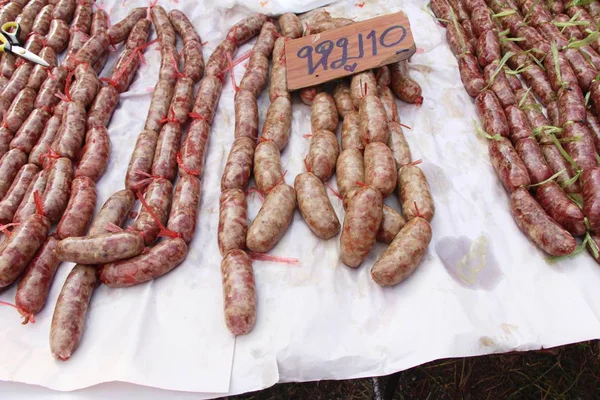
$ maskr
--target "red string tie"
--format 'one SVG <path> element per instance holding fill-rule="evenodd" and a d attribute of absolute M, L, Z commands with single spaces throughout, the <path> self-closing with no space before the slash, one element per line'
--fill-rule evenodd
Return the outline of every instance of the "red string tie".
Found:
<path fill-rule="evenodd" d="M 25 325 L 29 322 L 34 323 L 36 322 L 33 314 L 32 313 L 28 313 L 23 310 L 14 304 L 8 302 L 2 301 L 0 301 L 0 305 L 10 306 L 11 307 L 15 308 L 24 319 L 20 324 Z"/>
<path fill-rule="evenodd" d="M 200 171 L 189 168 L 185 165 L 180 151 L 177 154 L 177 161 L 179 168 L 183 170 L 186 174 L 198 177 L 200 177 Z"/>
<path fill-rule="evenodd" d="M 180 238 L 182 237 L 181 233 L 173 231 L 165 227 L 163 224 L 148 204 L 139 190 L 136 194 L 142 205 L 151 216 L 160 228 L 158 236 L 165 237 L 176 238 Z"/>

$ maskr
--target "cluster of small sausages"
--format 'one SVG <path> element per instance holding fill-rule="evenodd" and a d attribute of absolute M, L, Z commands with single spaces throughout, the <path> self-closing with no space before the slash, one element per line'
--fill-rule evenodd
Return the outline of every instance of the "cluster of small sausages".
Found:
<path fill-rule="evenodd" d="M 555 0 L 549 3 L 527 0 L 432 0 L 431 7 L 437 18 L 447 28 L 446 35 L 451 48 L 457 58 L 461 78 L 468 93 L 473 97 L 486 135 L 489 139 L 489 152 L 493 166 L 505 188 L 510 194 L 510 208 L 517 225 L 540 249 L 553 256 L 566 256 L 576 252 L 575 236 L 585 235 L 584 243 L 597 260 L 600 241 L 596 234 L 600 229 L 600 172 L 597 151 L 600 147 L 600 125 L 596 114 L 600 111 L 600 87 L 597 78 L 600 67 L 600 35 L 597 30 L 600 19 L 600 4 L 596 1 L 583 3 Z"/>

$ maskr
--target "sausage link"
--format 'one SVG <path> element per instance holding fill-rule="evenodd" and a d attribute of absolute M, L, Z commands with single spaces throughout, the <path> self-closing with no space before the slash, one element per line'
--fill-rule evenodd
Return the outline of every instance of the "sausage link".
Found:
<path fill-rule="evenodd" d="M 201 81 L 193 108 L 193 112 L 202 116 L 206 122 L 210 125 L 212 124 L 221 93 L 223 84 L 219 78 L 212 76 L 207 76 Z"/>
<path fill-rule="evenodd" d="M 527 169 L 525 165 L 512 145 L 506 138 L 500 138 L 496 140 L 490 140 L 488 149 L 493 166 L 497 174 L 507 191 L 514 192 L 518 187 L 531 185 L 531 181 Z"/>
<path fill-rule="evenodd" d="M 14 72 L 16 67 L 17 56 L 11 53 L 6 53 L 6 52 L 2 54 L 2 59 L 0 65 L 0 75 L 5 78 L 10 79 Z"/>
<path fill-rule="evenodd" d="M 58 241 L 55 235 L 51 233 L 44 242 L 31 262 L 28 264 L 18 285 L 15 297 L 15 305 L 24 313 L 33 315 L 39 313 L 43 308 L 45 304 L 57 269 L 60 263 L 55 254 L 56 245 Z"/>
<path fill-rule="evenodd" d="M 37 55 L 38 55 L 44 46 L 44 37 L 41 35 L 34 33 L 29 36 L 29 37 L 25 43 L 24 48 L 25 46 L 25 49 Z M 19 60 L 19 64 L 21 62 L 25 62 L 25 59 L 21 60 Z"/>
<path fill-rule="evenodd" d="M 124 189 L 116 192 L 107 199 L 100 210 L 92 221 L 88 231 L 88 236 L 92 237 L 102 234 L 109 233 L 107 227 L 109 223 L 121 227 L 126 220 L 133 206 L 135 199 L 135 194 L 130 190 Z"/>
<path fill-rule="evenodd" d="M 534 64 L 530 64 L 521 74 L 528 86 L 531 87 L 532 91 L 542 104 L 546 105 L 556 100 L 556 95 L 552 88 L 552 84 L 544 71 L 538 66 Z"/>
<path fill-rule="evenodd" d="M 354 111 L 347 114 L 344 118 L 342 123 L 341 140 L 342 149 L 344 150 L 352 148 L 357 149 L 361 151 L 364 149 L 364 144 L 362 138 L 360 124 L 360 116 L 358 111 Z"/>
<path fill-rule="evenodd" d="M 46 80 L 48 76 L 48 72 L 47 67 L 43 67 L 42 65 L 36 64 L 33 69 L 27 83 L 27 87 L 29 87 L 33 89 L 37 92 Z M 57 56 L 55 50 L 51 47 L 44 47 L 40 52 L 39 56 L 47 62 L 51 67 L 55 67 L 57 63 Z"/>
<path fill-rule="evenodd" d="M 378 231 L 376 240 L 380 242 L 387 243 L 391 243 L 406 223 L 406 221 L 402 214 L 390 207 L 385 204 L 384 203 L 383 208 L 382 221 Z M 413 220 L 419 219 L 418 216 L 417 218 L 413 218 Z"/>
<path fill-rule="evenodd" d="M 538 247 L 550 255 L 555 256 L 563 256 L 571 253 L 576 249 L 576 244 L 575 240 L 571 234 L 561 227 L 550 217 L 546 213 L 525 188 L 520 187 L 511 194 L 510 199 L 511 213 L 521 231 L 527 235 Z"/>
<path fill-rule="evenodd" d="M 517 153 L 523 162 L 529 174 L 532 183 L 535 184 L 542 182 L 550 178 L 553 174 L 551 169 L 546 162 L 542 154 L 541 149 L 537 141 L 533 137 L 528 137 L 519 140 L 516 144 L 515 149 Z"/>
<path fill-rule="evenodd" d="M 523 86 L 521 82 L 517 76 L 513 74 L 508 74 L 510 75 L 505 74 L 506 77 L 508 82 L 509 86 L 513 92 L 513 93 L 518 90 L 522 89 Z"/>
<path fill-rule="evenodd" d="M 303 34 L 303 27 L 301 22 L 297 15 L 293 13 L 285 13 L 280 16 L 278 20 L 283 36 L 293 39 L 300 38 Z"/>
<path fill-rule="evenodd" d="M 360 109 L 360 106 L 362 98 L 367 95 L 375 95 L 377 92 L 377 84 L 376 79 L 374 73 L 370 70 L 353 75 L 350 84 L 350 93 L 353 103 L 355 109 Z"/>
<path fill-rule="evenodd" d="M 295 190 L 290 186 L 286 184 L 281 184 L 274 187 L 268 194 L 265 199 L 257 216 L 249 227 L 246 239 L 246 244 L 249 250 L 260 253 L 268 252 L 277 244 L 289 226 L 292 220 L 296 206 L 296 197 Z"/>
<path fill-rule="evenodd" d="M 19 223 L 26 220 L 30 216 L 36 213 L 36 207 L 34 195 L 36 191 L 41 194 L 44 192 L 49 174 L 49 170 L 42 170 L 34 177 L 17 209 L 13 218 L 13 223 Z"/>
<path fill-rule="evenodd" d="M 408 67 L 408 61 L 404 60 L 390 65 L 392 80 L 391 88 L 398 98 L 404 102 L 418 105 L 422 104 L 423 100 L 421 87 L 419 85 L 415 80 L 410 77 Z"/>
<path fill-rule="evenodd" d="M 45 36 L 49 31 L 52 18 L 52 14 L 54 9 L 54 5 L 49 4 L 44 6 L 41 10 L 37 15 L 34 20 L 31 31 L 32 32 Z"/>
<path fill-rule="evenodd" d="M 263 125 L 262 134 L 262 139 L 272 141 L 276 144 L 280 151 L 284 149 L 288 142 L 291 132 L 292 108 L 291 101 L 285 97 L 278 97 L 270 104 L 265 121 Z M 337 119 L 337 111 L 335 114 Z"/>
<path fill-rule="evenodd" d="M 46 45 L 53 48 L 57 54 L 58 54 L 65 50 L 68 44 L 70 35 L 69 33 L 68 24 L 64 21 L 60 19 L 52 19 L 50 25 L 48 34 L 46 36 Z"/>
<path fill-rule="evenodd" d="M 324 182 L 328 180 L 334 173 L 337 160 L 339 153 L 339 146 L 335 134 L 326 130 L 320 130 L 313 133 L 308 154 L 305 161 L 308 170 L 317 176 Z"/>
<path fill-rule="evenodd" d="M 11 222 L 32 181 L 34 180 L 39 170 L 38 166 L 31 164 L 25 164 L 18 172 L 6 194 L 0 202 L 0 223 L 5 224 Z"/>
<path fill-rule="evenodd" d="M 45 107 L 52 108 L 61 100 L 56 95 L 65 85 L 68 72 L 66 68 L 60 66 L 52 69 L 52 71 L 41 86 L 35 99 L 34 108 L 40 108 Z"/>
<path fill-rule="evenodd" d="M 222 192 L 220 198 L 220 204 L 218 234 L 218 245 L 221 255 L 224 256 L 231 250 L 236 249 L 245 249 L 246 245 L 246 238 L 248 230 L 247 215 L 247 206 L 246 195 L 242 190 L 236 189 L 229 189 Z"/>
<path fill-rule="evenodd" d="M 337 109 L 341 117 L 344 118 L 351 113 L 357 111 L 352 98 L 351 93 L 350 87 L 346 80 L 342 80 L 335 86 L 333 94 Z"/>
<path fill-rule="evenodd" d="M 479 37 L 477 44 L 478 44 L 476 53 L 479 65 L 483 68 L 486 67 L 495 61 L 498 62 L 501 57 L 500 43 L 497 31 L 489 30 L 482 33 Z"/>
<path fill-rule="evenodd" d="M 484 77 L 490 88 L 496 95 L 500 103 L 503 108 L 516 104 L 516 99 L 505 74 L 503 70 L 497 71 L 499 63 L 493 62 L 484 68 Z M 492 75 L 496 74 L 494 78 Z"/>
<path fill-rule="evenodd" d="M 256 291 L 251 259 L 243 250 L 235 249 L 226 254 L 221 263 L 221 269 L 223 289 L 224 305 L 224 316 L 226 325 L 230 332 L 236 336 L 246 334 L 250 332 L 254 326 L 256 319 L 256 308 L 257 304 Z"/>
<path fill-rule="evenodd" d="M 386 112 L 380 99 L 375 95 L 366 95 L 361 100 L 359 108 L 359 113 L 360 123 L 359 128 L 362 141 L 365 146 L 370 143 L 377 142 L 387 143 L 389 139 L 389 130 L 388 128 Z"/>
<path fill-rule="evenodd" d="M 234 132 L 236 139 L 244 137 L 257 141 L 258 136 L 258 129 L 259 121 L 257 100 L 254 94 L 247 90 L 241 90 L 236 94 L 234 103 L 235 121 L 235 127 Z M 285 107 L 282 102 L 278 103 L 284 106 L 280 107 L 280 109 Z M 272 112 L 269 106 L 269 111 L 274 114 L 275 108 Z M 291 103 L 288 102 L 290 109 L 291 111 Z"/>
<path fill-rule="evenodd" d="M 83 236 L 87 230 L 93 216 L 97 198 L 97 191 L 94 181 L 86 177 L 77 177 L 72 182 L 70 198 L 66 208 L 58 224 L 56 232 L 59 238 L 62 239 L 69 237 L 74 237 Z"/>
<path fill-rule="evenodd" d="M 315 98 L 318 94 L 322 93 L 323 89 L 322 89 L 321 85 L 313 85 L 315 86 L 311 86 L 300 89 L 299 96 L 302 102 L 307 105 L 310 106 L 312 105 Z"/>
<path fill-rule="evenodd" d="M 135 25 L 141 20 L 145 18 L 147 13 L 147 9 L 142 7 L 138 7 L 133 10 L 129 13 L 127 17 L 115 24 L 108 29 L 107 33 L 110 38 L 110 43 L 114 45 L 123 42 L 130 34 Z"/>
<path fill-rule="evenodd" d="M 62 117 L 61 127 L 57 136 L 52 146 L 55 151 L 62 156 L 74 160 L 81 148 L 84 140 L 86 129 L 86 111 L 83 103 L 76 101 L 68 103 L 67 108 Z"/>
<path fill-rule="evenodd" d="M 339 28 L 353 24 L 355 21 L 351 19 L 345 18 L 333 18 L 329 20 L 314 21 L 308 26 L 307 30 L 306 35 L 316 34 L 330 30 Z"/>
<path fill-rule="evenodd" d="M 399 122 L 400 120 L 398 112 L 397 107 L 393 93 L 389 87 L 385 86 L 378 86 L 380 100 L 385 110 L 387 118 L 388 123 L 392 121 Z"/>
<path fill-rule="evenodd" d="M 12 132 L 8 129 L 0 126 L 0 157 L 4 155 L 9 149 L 10 143 L 12 140 L 14 136 Z"/>
<path fill-rule="evenodd" d="M 151 8 L 151 15 L 161 46 L 169 46 L 176 47 L 176 37 L 175 30 L 169 19 L 168 15 L 163 7 L 157 5 Z"/>
<path fill-rule="evenodd" d="M 446 28 L 450 24 L 445 21 L 452 21 L 454 15 L 454 11 L 452 9 L 451 5 L 445 0 L 432 0 L 429 5 L 432 11 L 437 18 L 439 23 Z"/>
<path fill-rule="evenodd" d="M 15 281 L 32 259 L 45 240 L 49 232 L 50 223 L 46 217 L 38 214 L 33 214 L 19 224 L 2 243 L 0 247 L 0 288 L 6 287 Z"/>
<path fill-rule="evenodd" d="M 592 137 L 597 151 L 600 149 L 600 122 L 596 116 L 588 109 L 586 112 L 586 123 L 589 131 Z"/>
<path fill-rule="evenodd" d="M 182 77 L 177 80 L 174 90 L 174 93 L 172 98 L 170 107 L 173 118 L 177 120 L 180 125 L 184 125 L 187 120 L 192 107 L 192 102 L 194 87 L 194 81 L 187 77 Z"/>
<path fill-rule="evenodd" d="M 426 176 L 419 167 L 411 164 L 408 164 L 401 167 L 398 171 L 398 196 L 402 205 L 403 212 L 407 220 L 411 220 L 415 217 L 424 217 L 427 221 L 431 221 L 435 212 L 435 207 Z"/>
<path fill-rule="evenodd" d="M 397 173 L 396 164 L 392 153 L 387 145 L 379 142 L 368 143 L 365 148 L 364 155 L 365 179 L 365 184 L 378 190 L 384 198 L 392 194 L 396 186 L 397 180 Z"/>
<path fill-rule="evenodd" d="M 25 42 L 32 29 L 34 19 L 46 4 L 46 0 L 30 0 L 23 8 L 19 16 L 14 20 L 19 24 L 20 28 L 20 32 L 18 38 L 21 43 Z"/>
<path fill-rule="evenodd" d="M 227 71 L 228 67 L 228 56 L 232 58 L 238 47 L 234 42 L 229 40 L 225 40 L 219 44 L 213 52 L 206 63 L 205 76 L 220 77 Z M 275 62 L 274 65 L 275 68 Z"/>
<path fill-rule="evenodd" d="M 59 241 L 56 248 L 56 253 L 59 260 L 84 264 L 88 265 L 97 264 L 102 264 L 130 258 L 141 254 L 144 249 L 144 239 L 138 232 L 123 231 L 114 233 L 104 233 L 93 236 L 77 237 L 69 237 Z"/>
<path fill-rule="evenodd" d="M 378 284 L 382 286 L 393 286 L 407 279 L 416 269 L 424 256 L 432 237 L 432 232 L 431 227 L 427 220 L 418 217 L 411 220 L 403 227 L 387 249 L 378 259 L 373 266 L 371 270 L 371 278 Z"/>
<path fill-rule="evenodd" d="M 110 38 L 106 32 L 100 32 L 90 37 L 90 38 L 75 55 L 70 61 L 65 63 L 66 69 L 74 70 L 77 64 L 88 64 L 93 65 L 108 48 L 110 44 Z"/>
<path fill-rule="evenodd" d="M 70 22 L 73 16 L 76 6 L 76 0 L 58 0 L 54 7 L 53 14 L 53 18 L 65 21 L 66 23 Z"/>
<path fill-rule="evenodd" d="M 94 126 L 87 131 L 85 144 L 81 153 L 81 157 L 77 164 L 74 175 L 76 177 L 86 177 L 95 182 L 99 180 L 103 173 L 108 162 L 110 150 L 110 141 L 107 129 L 103 126 Z"/>
<path fill-rule="evenodd" d="M 0 9 L 0 24 L 3 24 L 7 22 L 14 21 L 15 19 L 21 11 L 23 6 L 18 3 L 13 1 L 7 4 Z"/>
<path fill-rule="evenodd" d="M 163 125 L 160 121 L 166 118 L 169 108 L 170 102 L 173 96 L 174 89 L 170 82 L 163 80 L 159 80 L 154 89 L 149 109 L 144 128 L 147 132 L 148 130 L 156 132 L 158 134 Z"/>
<path fill-rule="evenodd" d="M 584 235 L 587 229 L 585 225 L 583 213 L 577 204 L 574 203 L 564 192 L 556 182 L 550 181 L 537 188 L 536 195 L 536 199 L 549 216 L 555 220 L 560 225 L 573 235 Z"/>
<path fill-rule="evenodd" d="M 327 130 L 332 132 L 336 132 L 339 123 L 338 114 L 333 97 L 329 94 L 325 92 L 317 94 L 311 106 L 311 128 L 313 132 L 321 130 Z"/>
<path fill-rule="evenodd" d="M 479 70 L 476 59 L 471 53 L 465 53 L 458 58 L 458 63 L 461 79 L 468 94 L 472 97 L 477 97 L 483 90 L 485 86 L 485 82 Z"/>
<path fill-rule="evenodd" d="M 110 18 L 105 10 L 101 9 L 96 9 L 92 17 L 92 21 L 90 31 L 91 35 L 97 34 L 101 32 L 106 32 L 109 28 L 110 22 Z"/>
<path fill-rule="evenodd" d="M 377 85 L 380 88 L 385 87 L 389 87 L 391 84 L 391 72 L 388 66 L 386 65 L 385 65 L 375 69 L 375 74 Z"/>
<path fill-rule="evenodd" d="M 565 186 L 567 180 L 571 180 L 575 175 L 573 168 L 564 158 L 556 146 L 551 144 L 549 145 L 541 145 L 542 153 L 553 173 L 557 173 L 564 170 L 564 172 L 557 176 L 557 183 L 562 187 L 566 193 L 581 193 L 581 187 L 579 181 L 575 181 L 567 186 Z"/>
<path fill-rule="evenodd" d="M 101 282 L 110 287 L 116 288 L 123 287 L 128 287 L 158 278 L 166 274 L 183 262 L 187 254 L 187 246 L 184 240 L 180 238 L 165 239 L 145 253 L 133 258 L 103 265 L 100 270 L 100 278 Z"/>
<path fill-rule="evenodd" d="M 558 104 L 555 100 L 554 102 L 549 103 L 547 107 L 547 114 L 550 121 L 553 126 L 559 126 L 559 109 Z"/>
<path fill-rule="evenodd" d="M 581 123 L 572 123 L 564 126 L 561 138 L 568 141 L 562 145 L 568 153 L 582 170 L 591 169 L 597 167 L 598 163 L 596 159 L 596 150 L 593 139 L 586 125 Z"/>
<path fill-rule="evenodd" d="M 177 51 L 176 47 L 166 46 L 162 46 L 160 50 L 161 54 L 161 63 L 159 73 L 159 79 L 168 81 L 173 87 L 180 73 L 179 70 L 180 57 Z M 136 61 L 140 59 L 136 57 Z"/>
<path fill-rule="evenodd" d="M 199 205 L 201 188 L 199 179 L 194 176 L 189 175 L 185 175 L 180 177 L 176 185 L 170 213 L 168 219 L 168 223 L 167 228 L 172 231 L 179 233 L 184 241 L 188 244 L 192 239 L 194 234 Z"/>
<path fill-rule="evenodd" d="M 240 46 L 259 34 L 260 31 L 263 25 L 267 20 L 267 16 L 263 14 L 257 13 L 243 19 L 230 28 L 227 35 L 228 41 L 233 41 L 238 46 Z"/>
<path fill-rule="evenodd" d="M 409 146 L 404 136 L 401 124 L 398 122 L 394 122 L 390 121 L 388 125 L 390 133 L 390 137 L 388 142 L 388 146 L 392 152 L 392 154 L 396 163 L 396 168 L 398 169 L 402 166 L 408 164 L 412 162 L 412 158 Z"/>
<path fill-rule="evenodd" d="M 230 189 L 239 189 L 245 192 L 252 172 L 253 162 L 256 144 L 253 139 L 246 137 L 237 137 L 234 141 L 228 157 L 221 181 L 221 192 Z"/>
<path fill-rule="evenodd" d="M 256 184 L 260 192 L 267 193 L 283 180 L 283 172 L 281 168 L 280 152 L 276 144 L 271 141 L 265 141 L 260 143 L 259 143 L 254 152 L 254 176 Z"/>
<path fill-rule="evenodd" d="M 161 177 L 173 181 L 177 174 L 177 155 L 179 151 L 182 133 L 181 125 L 176 122 L 169 122 L 161 129 L 154 153 L 154 157 L 152 167 L 152 175 Z"/>
<path fill-rule="evenodd" d="M 152 22 L 147 19 L 142 17 L 142 19 L 138 20 L 133 26 L 129 35 L 126 42 L 125 48 L 128 50 L 134 50 L 134 49 L 145 45 L 148 39 Z"/>
<path fill-rule="evenodd" d="M 108 84 L 100 89 L 93 102 L 88 113 L 87 124 L 88 129 L 95 127 L 107 126 L 115 109 L 119 102 L 119 93 L 116 88 Z"/>
<path fill-rule="evenodd" d="M 558 97 L 559 119 L 560 126 L 564 126 L 568 122 L 581 122 L 585 123 L 586 113 L 584 96 L 579 86 L 564 87 L 560 89 Z"/>
<path fill-rule="evenodd" d="M 27 157 L 25 153 L 18 149 L 12 149 L 3 155 L 0 159 L 0 175 L 2 178 L 0 181 L 0 198 L 4 198 L 10 188 L 12 183 L 19 171 L 27 161 Z"/>
<path fill-rule="evenodd" d="M 294 183 L 297 199 L 298 207 L 304 220 L 315 235 L 322 239 L 329 239 L 336 235 L 340 230 L 340 222 L 332 206 L 324 186 L 320 179 L 310 172 L 306 172 L 296 176 Z"/>
<path fill-rule="evenodd" d="M 340 250 L 342 262 L 348 266 L 354 268 L 359 266 L 367 256 L 376 241 L 376 237 L 382 220 L 382 212 L 383 202 L 381 194 L 375 189 L 369 187 L 365 187 L 360 189 L 351 199 L 346 210 L 340 241 Z"/>
<path fill-rule="evenodd" d="M 94 70 L 87 64 L 82 64 L 76 67 L 74 74 L 76 79 L 75 82 L 71 87 L 69 93 L 73 102 L 80 101 L 83 105 L 86 108 L 90 106 L 94 100 L 101 86 L 101 84 Z"/>
<path fill-rule="evenodd" d="M 286 69 L 285 62 L 286 64 L 285 51 L 285 37 L 279 37 L 275 42 L 273 50 L 272 65 L 269 87 L 269 93 L 270 101 L 274 101 L 278 97 L 286 97 L 292 99 L 288 91 L 286 76 Z"/>
<path fill-rule="evenodd" d="M 458 24 L 447 24 L 446 37 L 447 41 L 454 55 L 458 57 L 465 54 L 465 53 L 476 54 L 475 48 L 468 39 L 467 34 L 465 30 L 462 25 Z M 480 46 L 480 41 L 477 41 L 477 45 Z"/>
<path fill-rule="evenodd" d="M 600 229 L 600 167 L 586 170 L 581 174 L 583 205 L 583 213 L 588 218 L 590 230 L 597 233 Z"/>
<path fill-rule="evenodd" d="M 45 124 L 50 117 L 50 115 L 45 109 L 35 109 L 29 116 L 21 126 L 15 135 L 14 139 L 10 142 L 10 148 L 20 148 L 24 153 L 29 154 L 37 142 L 44 129 Z"/>
<path fill-rule="evenodd" d="M 61 290 L 55 307 L 50 330 L 50 346 L 53 356 L 62 361 L 69 359 L 78 346 L 82 336 L 87 313 L 90 301 L 98 282 L 98 277 L 97 268 L 93 266 L 77 264 L 73 268 L 69 274 Z"/>
<path fill-rule="evenodd" d="M 548 78 L 553 90 L 557 93 L 563 84 L 569 86 L 578 85 L 577 78 L 567 59 L 564 55 L 564 53 L 558 53 L 558 57 L 555 59 L 550 53 L 544 60 L 544 65 Z M 560 71 L 560 77 L 556 72 L 556 68 L 557 64 Z"/>
<path fill-rule="evenodd" d="M 24 87 L 15 98 L 12 104 L 8 110 L 4 119 L 4 126 L 14 133 L 16 133 L 33 110 L 34 108 L 34 104 L 37 93 L 33 89 Z"/>
<path fill-rule="evenodd" d="M 274 45 L 279 34 L 275 25 L 268 21 L 263 26 L 260 34 L 253 48 L 244 77 L 240 83 L 240 89 L 251 91 L 256 98 L 264 89 L 268 80 L 269 70 L 269 59 L 273 53 Z"/>
<path fill-rule="evenodd" d="M 199 35 L 192 24 L 184 13 L 178 10 L 174 9 L 169 12 L 168 15 L 169 20 L 174 28 L 179 34 L 179 36 L 183 39 L 184 43 L 191 41 L 201 42 L 201 39 Z"/>
<path fill-rule="evenodd" d="M 156 178 L 148 187 L 145 196 L 145 200 L 151 211 L 143 207 L 133 225 L 133 229 L 141 233 L 144 239 L 145 245 L 150 245 L 156 240 L 161 228 L 157 222 L 151 214 L 151 212 L 158 218 L 163 226 L 166 225 L 171 204 L 172 194 L 172 184 L 169 180 L 162 178 Z"/>
<path fill-rule="evenodd" d="M 201 176 L 204 168 L 205 155 L 207 150 L 210 131 L 210 126 L 205 120 L 194 120 L 191 124 L 181 148 L 181 163 L 179 167 L 179 175 L 189 174 Z"/>
<path fill-rule="evenodd" d="M 477 96 L 475 103 L 478 114 L 483 124 L 483 129 L 490 135 L 500 135 L 504 137 L 509 137 L 509 129 L 507 120 L 500 103 L 495 93 L 490 90 L 486 90 Z"/>
<path fill-rule="evenodd" d="M 42 132 L 34 147 L 30 150 L 28 162 L 41 167 L 43 164 L 43 157 L 47 152 L 53 142 L 61 124 L 61 118 L 52 115 L 46 122 Z"/>
<path fill-rule="evenodd" d="M 58 221 L 66 208 L 70 195 L 70 189 L 73 178 L 72 162 L 67 158 L 62 157 L 56 160 L 51 168 L 47 183 L 42 198 L 42 206 L 44 215 L 53 223 Z"/>
<path fill-rule="evenodd" d="M 590 64 L 584 55 L 577 49 L 570 49 L 566 48 L 563 53 L 568 60 L 577 78 L 577 81 L 582 90 L 586 92 L 589 90 L 591 83 L 597 76 L 598 72 L 593 64 Z"/>
<path fill-rule="evenodd" d="M 365 168 L 362 154 L 358 149 L 352 148 L 343 150 L 337 159 L 336 168 L 336 178 L 339 192 L 343 198 L 352 190 L 359 187 L 359 183 L 365 181 Z"/>
<path fill-rule="evenodd" d="M 76 5 L 73 16 L 73 19 L 69 28 L 73 31 L 80 31 L 84 32 L 89 33 L 91 28 L 93 13 L 93 2 L 81 2 Z"/>

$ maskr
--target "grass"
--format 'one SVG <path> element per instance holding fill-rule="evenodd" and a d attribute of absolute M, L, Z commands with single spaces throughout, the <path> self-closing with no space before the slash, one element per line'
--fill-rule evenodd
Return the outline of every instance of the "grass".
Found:
<path fill-rule="evenodd" d="M 600 399 L 600 341 L 591 341 L 548 350 L 523 353 L 512 353 L 469 358 L 438 360 L 391 376 L 378 378 L 379 385 L 384 398 L 397 400 L 420 399 L 510 400 L 514 399 L 557 400 L 578 399 L 585 400 Z M 337 399 L 350 400 L 374 400 L 374 392 L 372 378 L 353 380 L 279 384 L 259 392 L 230 397 L 231 400 L 291 400 L 300 399 L 323 400 Z"/>

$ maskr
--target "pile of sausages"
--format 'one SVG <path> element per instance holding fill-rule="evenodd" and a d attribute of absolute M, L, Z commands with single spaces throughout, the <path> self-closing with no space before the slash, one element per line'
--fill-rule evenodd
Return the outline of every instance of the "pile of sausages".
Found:
<path fill-rule="evenodd" d="M 597 152 L 600 145 L 600 126 L 597 115 L 600 110 L 599 84 L 597 78 L 600 67 L 600 40 L 598 30 L 600 19 L 600 3 L 593 1 L 584 6 L 559 0 L 547 3 L 530 0 L 433 0 L 430 5 L 438 20 L 447 28 L 446 35 L 452 50 L 458 59 L 459 71 L 467 92 L 473 97 L 483 126 L 483 134 L 489 138 L 489 152 L 493 166 L 505 188 L 510 194 L 510 210 L 519 228 L 541 249 L 552 256 L 572 255 L 586 246 L 598 262 L 599 238 L 596 234 L 600 229 L 600 171 Z M 585 236 L 582 247 L 578 248 L 574 236 Z"/>

